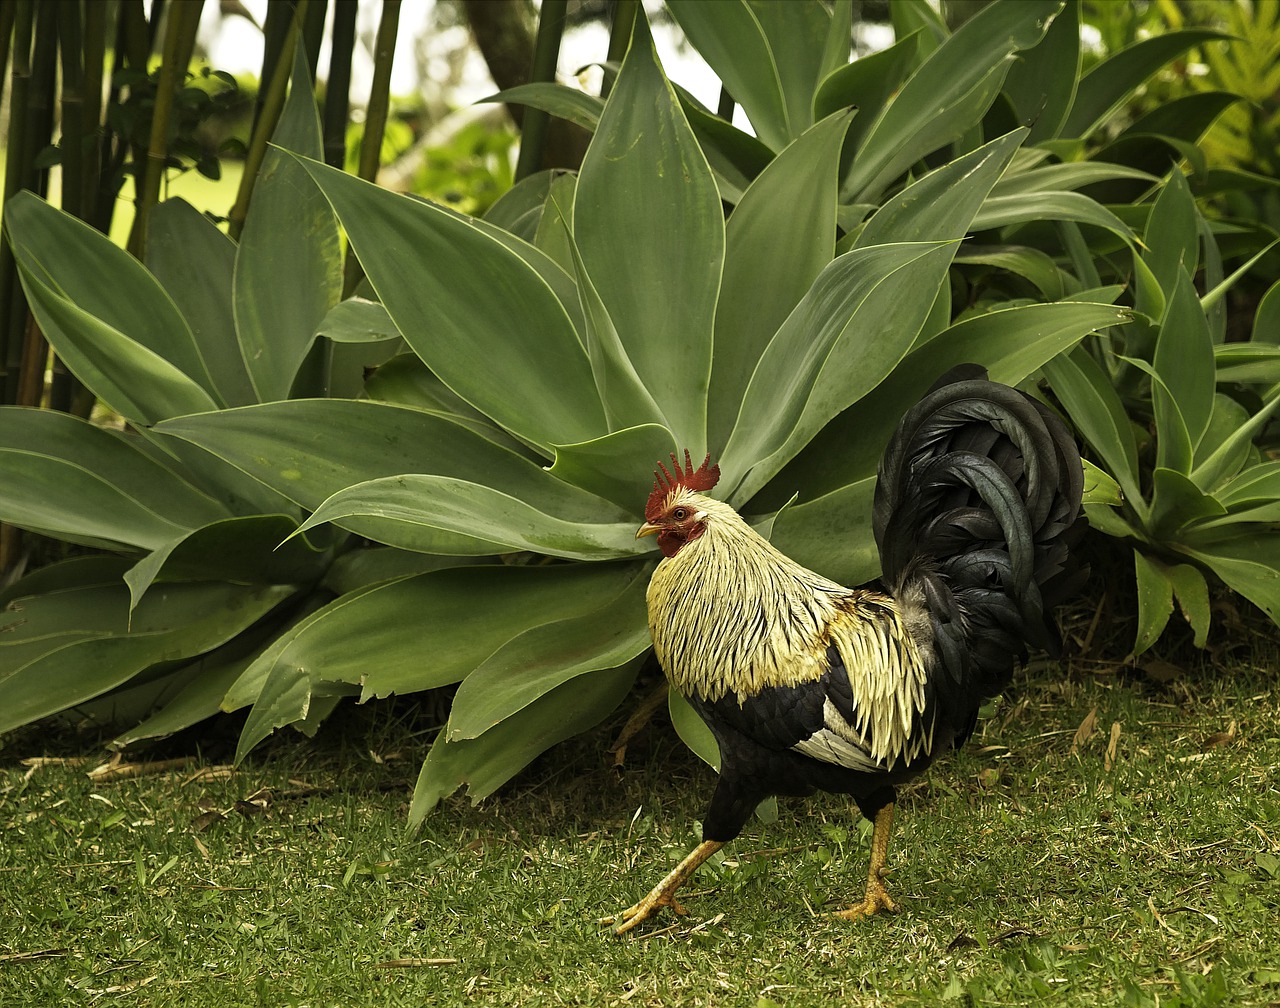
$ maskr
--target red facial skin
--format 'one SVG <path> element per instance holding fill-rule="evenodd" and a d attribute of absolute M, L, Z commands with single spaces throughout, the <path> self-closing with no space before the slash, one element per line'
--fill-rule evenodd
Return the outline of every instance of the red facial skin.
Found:
<path fill-rule="evenodd" d="M 654 520 L 645 522 L 637 533 L 637 538 L 648 535 L 656 535 L 659 548 L 664 557 L 672 557 L 686 544 L 701 535 L 705 528 L 705 521 L 697 518 L 698 511 L 687 504 L 676 504 L 660 513 Z"/>

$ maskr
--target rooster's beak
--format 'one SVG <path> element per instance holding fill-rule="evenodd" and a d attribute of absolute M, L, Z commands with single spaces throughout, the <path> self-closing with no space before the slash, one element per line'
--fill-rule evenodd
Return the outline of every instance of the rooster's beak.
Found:
<path fill-rule="evenodd" d="M 646 522 L 637 530 L 635 537 L 637 539 L 647 536 L 656 534 L 661 530 L 661 526 Z"/>

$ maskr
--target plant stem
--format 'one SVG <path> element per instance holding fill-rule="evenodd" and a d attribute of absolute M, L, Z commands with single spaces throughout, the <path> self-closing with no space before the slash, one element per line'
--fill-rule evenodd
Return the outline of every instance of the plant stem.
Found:
<path fill-rule="evenodd" d="M 291 73 L 294 51 L 309 0 L 299 0 L 293 19 L 278 58 L 271 73 L 270 85 L 246 153 L 243 175 L 235 202 L 228 215 L 229 235 L 238 241 L 245 223 L 256 177 L 264 159 L 268 143 L 283 107 L 287 84 Z"/>
<path fill-rule="evenodd" d="M 326 86 L 323 116 L 323 146 L 325 163 L 341 170 L 345 166 L 346 148 L 346 136 L 350 113 L 351 60 L 354 49 L 358 8 L 357 0 L 335 0 L 333 23 L 331 34 L 331 58 Z"/>
<path fill-rule="evenodd" d="M 554 81 L 565 20 L 567 0 L 544 0 L 539 17 L 531 76 L 531 82 Z M 524 113 L 520 148 L 515 177 L 517 182 L 542 168 L 545 157 L 547 132 L 550 116 L 545 111 L 529 108 Z"/>

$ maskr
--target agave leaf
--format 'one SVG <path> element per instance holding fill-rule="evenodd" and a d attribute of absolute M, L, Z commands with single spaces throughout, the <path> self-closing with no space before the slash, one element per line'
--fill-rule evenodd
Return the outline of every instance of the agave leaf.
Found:
<path fill-rule="evenodd" d="M 1166 568 L 1165 572 L 1171 583 L 1176 601 L 1184 617 L 1193 630 L 1193 645 L 1199 649 L 1205 646 L 1211 623 L 1212 614 L 1205 576 L 1199 569 L 1189 564 L 1177 564 Z"/>
<path fill-rule="evenodd" d="M 408 472 L 428 473 L 485 483 L 568 520 L 605 521 L 629 517 L 635 510 L 616 510 L 595 496 L 549 476 L 539 465 L 495 444 L 450 418 L 385 403 L 333 399 L 286 401 L 175 419 L 161 427 L 162 432 L 200 446 L 312 511 L 327 497 L 353 484 Z"/>
<path fill-rule="evenodd" d="M 1276 280 L 1268 289 L 1259 303 L 1254 320 L 1251 339 L 1256 343 L 1280 344 L 1280 280 Z"/>
<path fill-rule="evenodd" d="M 1037 45 L 1063 4 L 1059 0 L 1028 0 L 1013 4 L 988 4 L 939 46 L 909 78 L 869 128 L 840 190 L 845 203 L 874 200 L 904 171 L 917 160 L 966 134 L 981 118 L 999 92 L 1014 53 Z"/>
<path fill-rule="evenodd" d="M 602 560 L 636 556 L 648 549 L 635 541 L 634 523 L 593 523 L 569 521 L 488 486 L 442 476 L 409 474 L 361 482 L 329 496 L 299 528 L 299 533 L 328 521 L 399 548 L 444 553 L 438 534 L 473 537 L 490 552 L 525 550 L 569 559 Z M 361 522 L 363 518 L 375 518 L 376 524 Z"/>
<path fill-rule="evenodd" d="M 22 527 L 37 528 L 74 542 L 116 548 L 123 545 L 153 550 L 176 535 L 229 516 L 229 512 L 142 450 L 134 437 L 120 435 L 60 412 L 9 406 L 0 410 L 0 458 L 8 475 L 0 485 L 0 519 Z"/>
<path fill-rule="evenodd" d="M 720 770 L 720 751 L 715 739 L 709 728 L 684 697 L 673 689 L 668 689 L 668 708 L 672 723 L 681 739 L 694 753 L 715 770 Z"/>
<path fill-rule="evenodd" d="M 515 236 L 530 244 L 534 243 L 552 182 L 560 173 L 555 170 L 544 170 L 525 177 L 497 198 L 483 216 L 486 222 Z"/>
<path fill-rule="evenodd" d="M 973 219 L 972 229 L 978 231 L 1048 220 L 1067 221 L 1093 225 L 1108 230 L 1130 245 L 1137 240 L 1132 231 L 1119 217 L 1087 196 L 1073 192 L 1042 192 L 1009 194 L 988 197 Z"/>
<path fill-rule="evenodd" d="M 1182 472 L 1157 466 L 1152 473 L 1151 507 L 1150 515 L 1147 523 L 1152 535 L 1162 540 L 1174 538 L 1180 530 L 1191 523 L 1224 515 L 1226 510 L 1213 496 L 1206 494 Z"/>
<path fill-rule="evenodd" d="M 640 663 L 630 662 L 618 668 L 603 670 L 561 684 L 479 737 L 450 742 L 442 731 L 431 748 L 417 781 L 408 817 L 411 826 L 418 824 L 443 799 L 465 785 L 473 803 L 493 793 L 540 754 L 557 743 L 593 727 L 617 708 L 633 684 Z"/>
<path fill-rule="evenodd" d="M 880 572 L 880 561 L 871 530 L 872 503 L 876 482 L 876 476 L 872 475 L 813 500 L 784 509 L 775 522 L 771 542 L 792 559 L 842 584 L 856 586 L 875 578 Z"/>
<path fill-rule="evenodd" d="M 1213 539 L 1204 542 L 1189 539 L 1178 548 L 1209 568 L 1229 587 L 1255 604 L 1275 622 L 1280 623 L 1280 539 L 1270 524 L 1254 526 L 1239 526 L 1227 533 L 1215 532 Z"/>
<path fill-rule="evenodd" d="M 181 198 L 171 198 L 153 207 L 148 219 L 147 267 L 171 297 L 188 324 L 200 358 L 210 375 L 211 389 L 220 405 L 231 406 L 246 405 L 257 400 L 236 336 L 233 302 L 233 286 L 236 245 L 214 222 Z M 112 289 L 113 301 L 118 304 L 130 300 Z M 90 304 L 75 296 L 76 303 L 99 314 Z"/>
<path fill-rule="evenodd" d="M 621 667 L 645 653 L 650 648 L 645 596 L 652 564 L 637 565 L 634 577 L 619 595 L 602 603 L 599 596 L 582 597 L 582 614 L 535 626 L 504 644 L 464 679 L 455 697 L 447 729 L 448 742 L 478 737 L 564 683 L 589 673 Z"/>
<path fill-rule="evenodd" d="M 4 732 L 96 697 L 127 682 L 155 664 L 190 658 L 214 649 L 247 628 L 292 594 L 292 587 L 207 583 L 168 585 L 164 590 L 151 593 L 130 615 L 128 591 L 123 584 L 105 588 L 78 589 L 23 600 L 24 625 L 5 637 L 10 648 L 31 640 L 31 632 L 44 626 L 55 635 L 53 646 L 14 665 L 9 664 L 12 652 L 0 645 L 0 664 L 11 671 L 0 681 L 0 729 Z M 96 630 L 67 632 L 64 627 L 86 628 L 96 626 Z M 94 613 L 97 622 L 82 622 L 85 613 Z"/>
<path fill-rule="evenodd" d="M 1022 195 L 1039 192 L 1055 192 L 1072 191 L 1093 183 L 1121 179 L 1142 181 L 1151 186 L 1159 184 L 1158 177 L 1126 165 L 1092 161 L 1081 161 L 1046 165 L 1019 171 L 1011 170 L 999 180 L 993 190 L 994 196 Z"/>
<path fill-rule="evenodd" d="M 583 347 L 562 304 L 538 272 L 485 229 L 431 204 L 398 195 L 313 161 L 299 159 L 334 207 L 380 300 L 413 350 L 443 382 L 461 398 L 523 440 L 542 447 L 549 457 L 551 444 L 588 440 L 605 432 L 605 422 Z"/>
<path fill-rule="evenodd" d="M 1074 101 L 1080 75 L 1081 51 L 1080 26 L 1080 6 L 1078 0 L 1070 0 L 1050 25 L 1042 40 L 1013 63 L 1008 72 L 1003 91 L 1011 106 L 1019 124 L 1031 128 L 1027 143 L 1034 144 L 1057 137 Z"/>
<path fill-rule="evenodd" d="M 1136 635 L 1130 658 L 1135 658 L 1151 647 L 1163 632 L 1173 611 L 1173 584 L 1164 565 L 1147 557 L 1137 550 L 1133 552 L 1137 587 L 1138 615 Z"/>
<path fill-rule="evenodd" d="M 318 334 L 338 343 L 369 343 L 400 339 L 399 331 L 382 305 L 364 298 L 352 297 L 337 303 L 326 313 L 317 328 Z"/>
<path fill-rule="evenodd" d="M 706 405 L 714 319 L 724 252 L 724 218 L 719 196 L 709 168 L 659 64 L 644 19 L 637 18 L 634 38 L 598 128 L 586 153 L 575 191 L 573 215 L 574 236 L 592 282 L 636 372 L 678 440 L 700 454 L 706 446 Z M 550 439 L 559 445 L 589 440 L 605 431 L 594 431 L 582 436 L 560 436 Z"/>
<path fill-rule="evenodd" d="M 1118 483 L 1106 472 L 1086 459 L 1081 459 L 1084 475 L 1083 503 L 1090 505 L 1103 505 L 1117 507 L 1123 504 L 1123 497 Z"/>
<path fill-rule="evenodd" d="M 156 549 L 133 566 L 123 577 L 131 592 L 131 607 L 136 607 L 147 590 L 160 581 L 228 581 L 240 583 L 304 585 L 320 577 L 328 558 L 323 551 L 309 544 L 304 537 L 286 539 L 296 527 L 296 522 L 286 515 L 264 515 L 226 519 L 180 535 Z"/>
<path fill-rule="evenodd" d="M 1110 474 L 1119 484 L 1129 505 L 1140 515 L 1145 516 L 1146 506 L 1139 489 L 1137 450 L 1127 414 L 1108 377 L 1094 360 L 1083 348 L 1078 347 L 1073 351 L 1055 358 L 1044 365 L 1044 373 L 1079 431 L 1101 458 Z"/>
<path fill-rule="evenodd" d="M 785 5 L 753 5 L 741 0 L 732 0 L 711 4 L 687 0 L 675 0 L 667 5 L 686 36 L 713 69 L 744 109 L 757 135 L 774 151 L 780 151 L 812 125 L 812 97 L 820 80 L 834 67 L 826 42 L 836 20 L 821 4 L 807 0 Z M 840 64 L 848 59 L 848 36 L 845 32 L 845 49 Z"/>
<path fill-rule="evenodd" d="M 1254 414 L 1201 461 L 1198 460 L 1190 476 L 1197 486 L 1207 489 L 1235 476 L 1240 460 L 1246 455 L 1241 449 L 1247 447 L 1258 433 L 1264 429 L 1280 404 L 1280 389 L 1272 389 L 1264 399 L 1263 404 Z"/>
<path fill-rule="evenodd" d="M 1144 237 L 1145 248 L 1143 258 L 1161 289 L 1171 299 L 1184 273 L 1195 275 L 1199 257 L 1196 207 L 1183 171 L 1175 169 L 1155 200 Z"/>
<path fill-rule="evenodd" d="M 898 39 L 892 46 L 860 57 L 836 69 L 821 82 L 813 97 L 815 122 L 844 109 L 855 108 L 859 111 L 846 133 L 848 150 L 856 150 L 861 144 L 867 130 L 899 89 L 912 68 L 918 65 L 921 31 L 914 31 Z"/>
<path fill-rule="evenodd" d="M 875 387 L 906 352 L 929 311 L 956 245 L 947 241 L 876 246 L 850 251 L 828 265 L 767 347 L 745 393 L 739 417 L 720 463 L 727 491 L 732 500 L 747 501 L 834 416 Z"/>
<path fill-rule="evenodd" d="M 1159 442 L 1157 465 L 1166 465 L 1184 472 L 1190 471 L 1191 455 L 1208 428 L 1213 411 L 1215 391 L 1213 345 L 1204 313 L 1187 270 L 1180 267 L 1180 274 L 1173 289 L 1160 330 L 1153 363 L 1160 380 L 1153 383 L 1152 393 Z M 1169 430 L 1179 423 L 1185 423 L 1188 450 L 1170 453 L 1167 443 Z"/>
<path fill-rule="evenodd" d="M 852 113 L 839 112 L 818 123 L 783 150 L 747 189 L 730 217 L 726 229 L 725 268 L 715 320 L 715 356 L 708 409 L 709 434 L 713 448 L 726 442 L 750 376 L 766 345 L 834 254 L 839 152 Z"/>
<path fill-rule="evenodd" d="M 677 447 L 670 433 L 664 426 L 646 425 L 623 430 L 590 442 L 556 447 L 556 460 L 550 471 L 552 475 L 566 482 L 587 490 L 633 514 L 642 514 L 646 494 L 645 485 L 638 477 L 676 452 Z"/>
<path fill-rule="evenodd" d="M 519 104 L 543 111 L 572 123 L 590 132 L 594 132 L 598 125 L 604 108 L 604 101 L 599 97 L 580 90 L 551 82 L 531 82 L 503 90 L 495 94 L 479 99 L 477 103 L 494 103 Z"/>
<path fill-rule="evenodd" d="M 145 427 L 172 416 L 216 409 L 216 404 L 208 392 L 165 358 L 77 306 L 40 279 L 34 269 L 47 276 L 46 270 L 15 243 L 19 272 L 31 308 L 51 346 L 69 369 L 105 403 L 131 423 Z"/>
<path fill-rule="evenodd" d="M 98 319 L 101 327 L 123 335 L 126 341 L 159 358 L 207 392 L 215 388 L 202 349 L 172 299 L 143 265 L 97 230 L 24 190 L 6 201 L 4 219 L 15 256 L 21 268 L 47 290 L 47 296 L 75 306 L 82 313 Z M 66 362 L 74 368 L 80 355 L 92 355 L 92 347 L 84 346 Z M 91 385 L 104 399 L 107 394 Z M 80 335 L 77 343 L 90 338 Z"/>
<path fill-rule="evenodd" d="M 1040 250 L 1025 246 L 1003 245 L 999 246 L 966 246 L 955 258 L 956 265 L 969 265 L 988 266 L 1020 276 L 1035 286 L 1044 298 L 1055 301 L 1063 299 L 1067 293 L 1067 282 L 1074 283 L 1067 273 L 1061 270 L 1050 256 Z"/>
<path fill-rule="evenodd" d="M 972 317 L 954 325 L 935 338 L 916 345 L 908 356 L 874 389 L 829 424 L 775 481 L 766 503 L 798 486 L 810 494 L 825 494 L 874 474 L 884 447 L 906 409 L 921 398 L 937 378 L 955 365 L 972 362 L 986 366 L 992 379 L 1011 385 L 1021 382 L 1049 360 L 1066 351 L 1088 333 L 1127 320 L 1127 311 L 1113 306 L 1076 302 L 1019 306 Z"/>
<path fill-rule="evenodd" d="M 1205 42 L 1229 37 L 1215 31 L 1199 29 L 1163 33 L 1137 42 L 1113 54 L 1091 69 L 1080 81 L 1071 111 L 1058 135 L 1066 137 L 1088 137 L 1104 123 L 1130 99 L 1135 89 L 1166 64 L 1192 48 Z"/>

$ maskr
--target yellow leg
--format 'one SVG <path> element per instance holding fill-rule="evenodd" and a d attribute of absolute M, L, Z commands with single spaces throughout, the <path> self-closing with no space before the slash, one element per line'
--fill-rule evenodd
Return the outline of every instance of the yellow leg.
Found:
<path fill-rule="evenodd" d="M 847 920 L 856 920 L 883 910 L 893 911 L 897 908 L 886 891 L 882 878 L 887 858 L 889 839 L 893 816 L 893 804 L 889 803 L 878 811 L 875 818 L 872 839 L 870 864 L 865 895 L 862 903 L 833 914 Z"/>
<path fill-rule="evenodd" d="M 655 915 L 662 906 L 670 906 L 679 916 L 688 913 L 675 898 L 675 893 L 707 858 L 723 847 L 723 843 L 715 841 L 703 841 L 646 896 L 636 904 L 620 913 L 621 922 L 615 929 L 615 934 L 623 934 Z M 600 923 L 614 923 L 617 918 L 605 918 Z"/>

